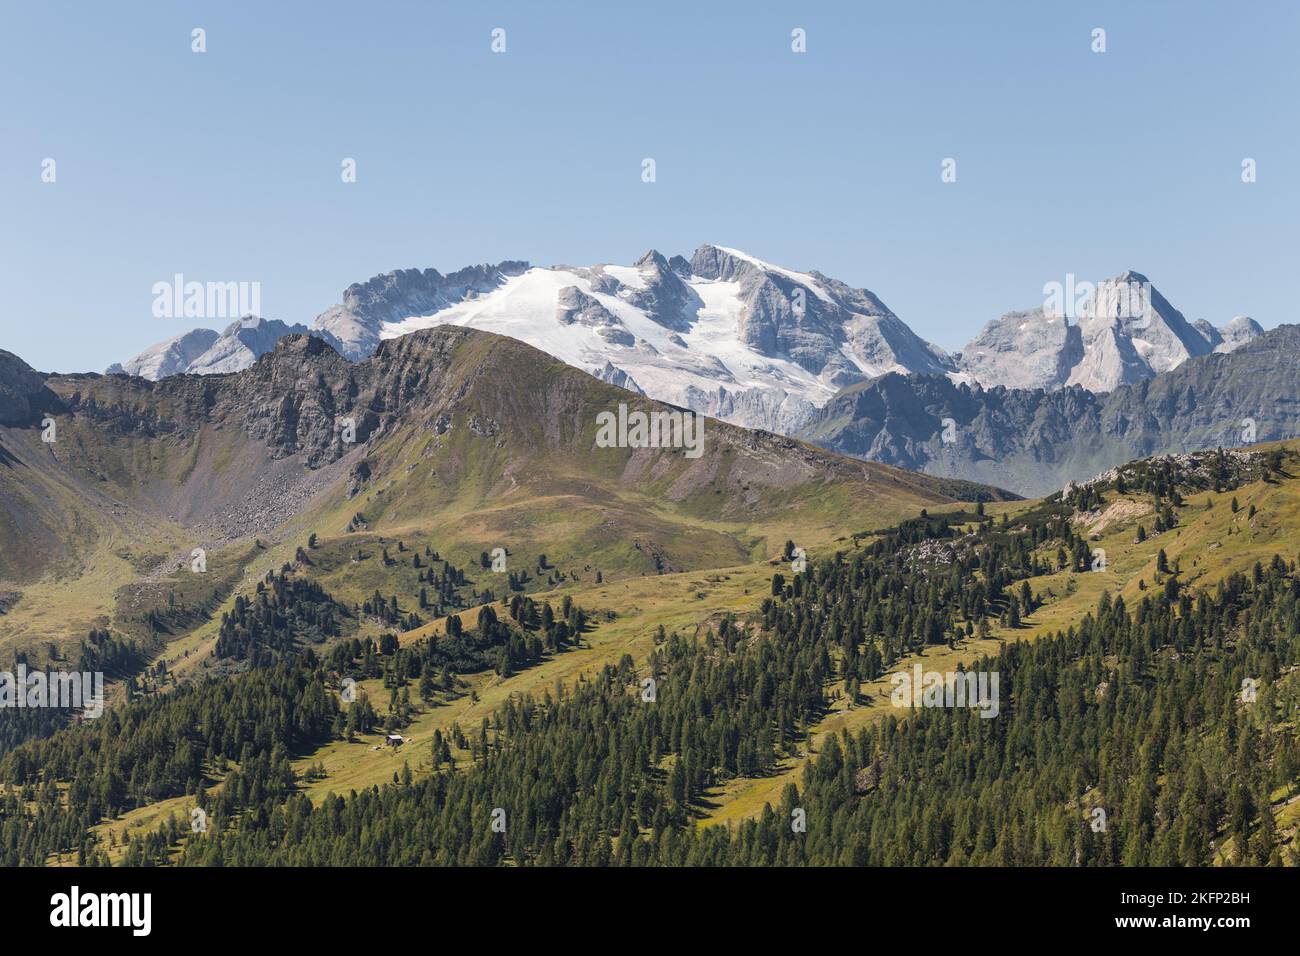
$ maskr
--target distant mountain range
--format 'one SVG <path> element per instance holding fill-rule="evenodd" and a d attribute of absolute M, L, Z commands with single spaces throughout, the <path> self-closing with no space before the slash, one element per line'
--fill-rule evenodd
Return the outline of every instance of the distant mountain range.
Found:
<path fill-rule="evenodd" d="M 279 339 L 288 334 L 308 334 L 308 327 L 248 316 L 229 325 L 220 333 L 207 329 L 196 329 L 157 344 L 124 363 L 116 363 L 108 367 L 106 374 L 127 374 L 155 381 L 176 374 L 217 374 L 241 371 L 249 367 L 262 355 L 273 350 Z M 327 333 L 315 331 L 316 336 L 322 338 L 341 352 L 343 345 Z"/>
<path fill-rule="evenodd" d="M 850 455 L 1036 495 L 1139 456 L 1229 444 L 1240 418 L 1254 419 L 1259 439 L 1300 435 L 1283 410 L 1300 399 L 1294 329 L 1268 333 L 1243 315 L 1218 328 L 1201 319 L 1191 323 L 1142 274 L 1131 271 L 992 320 L 961 352 L 950 353 L 921 339 L 875 295 L 821 274 L 789 270 L 731 248 L 704 245 L 689 259 L 649 251 L 631 265 L 533 267 L 514 259 L 443 274 L 433 269 L 395 271 L 352 286 L 309 327 L 249 316 L 221 331 L 194 329 L 109 370 L 156 380 L 180 373 L 211 374 L 247 369 L 287 333 L 319 337 L 352 363 L 370 358 L 383 341 L 441 325 L 474 328 L 521 340 L 607 383 L 740 425 L 800 437 Z"/>
<path fill-rule="evenodd" d="M 1042 495 L 1135 458 L 1300 437 L 1300 326 L 1287 325 L 1268 331 L 1229 354 L 1217 352 L 1193 358 L 1162 374 L 1100 394 L 1075 385 L 1055 390 L 971 387 L 944 376 L 907 376 L 891 374 L 845 390 L 827 405 L 801 435 L 811 441 L 844 453 L 932 474 L 987 481 L 1026 495 Z"/>
<path fill-rule="evenodd" d="M 630 265 L 531 267 L 521 260 L 474 266 L 444 276 L 435 269 L 394 271 L 348 287 L 341 303 L 322 312 L 310 330 L 355 362 L 372 355 L 380 340 L 443 324 L 480 328 L 522 340 L 610 383 L 743 425 L 795 435 L 842 389 L 890 373 L 942 375 L 979 385 L 1053 389 L 1077 383 L 1098 393 L 1155 376 L 1197 356 L 1236 348 L 1262 331 L 1251 319 L 1239 316 L 1221 330 L 1202 320 L 1192 324 L 1138 273 L 1128 272 L 1099 284 L 1080 304 L 1077 323 L 1039 308 L 1007 314 L 992 321 L 960 353 L 950 354 L 920 338 L 870 290 L 854 289 L 817 271 L 801 272 L 774 265 L 732 248 L 704 245 L 689 259 L 650 251 Z M 207 374 L 246 368 L 281 335 L 306 328 L 250 317 L 220 333 L 198 329 L 155 346 L 111 369 L 154 379 L 184 372 Z"/>

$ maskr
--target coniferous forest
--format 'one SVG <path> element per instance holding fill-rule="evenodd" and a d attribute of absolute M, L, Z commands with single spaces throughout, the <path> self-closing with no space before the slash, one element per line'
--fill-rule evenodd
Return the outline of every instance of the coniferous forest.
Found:
<path fill-rule="evenodd" d="M 1153 495 L 1154 513 L 1175 523 L 1187 486 L 1151 470 L 1050 498 L 1009 522 L 975 510 L 928 514 L 855 537 L 850 546 L 797 572 L 778 571 L 753 615 L 724 617 L 697 636 L 659 631 L 646 661 L 628 657 L 555 688 L 512 695 L 478 726 L 435 732 L 416 775 L 407 763 L 391 782 L 310 800 L 290 763 L 324 744 L 376 731 L 399 733 L 416 712 L 463 696 L 463 676 L 490 671 L 507 678 L 578 646 L 590 616 L 567 597 L 558 608 L 522 595 L 480 609 L 472 627 L 453 615 L 437 639 L 348 637 L 348 610 L 315 585 L 274 574 L 222 621 L 216 656 L 250 664 L 244 672 L 143 695 L 95 720 L 11 745 L 1 761 L 0 854 L 5 864 L 40 864 L 56 853 L 93 865 L 109 859 L 91 828 L 128 811 L 168 798 L 191 796 L 211 822 L 202 833 L 177 820 L 131 839 L 120 862 L 129 865 L 1037 865 L 1296 865 L 1296 851 L 1280 841 L 1272 807 L 1300 792 L 1300 684 L 1288 678 L 1300 663 L 1300 580 L 1295 557 L 1279 555 L 1194 592 L 1161 554 L 1163 584 L 1131 604 L 1106 592 L 1082 621 L 1035 641 L 1006 640 L 967 670 L 998 673 L 1002 687 L 996 720 L 967 707 L 894 709 L 853 733 L 810 734 L 836 698 L 869 705 L 899 660 L 986 637 L 992 624 L 1013 628 L 1043 602 L 1027 579 L 1052 572 L 1087 573 L 1090 547 L 1069 518 L 1075 508 L 1100 507 L 1116 489 Z M 807 752 L 812 754 L 760 814 L 737 824 L 701 825 L 702 807 L 730 780 L 776 776 Z M 345 682 L 379 679 L 392 694 L 386 712 L 340 694 Z M 1225 473 L 1204 479 L 1221 491 L 1250 476 Z"/>

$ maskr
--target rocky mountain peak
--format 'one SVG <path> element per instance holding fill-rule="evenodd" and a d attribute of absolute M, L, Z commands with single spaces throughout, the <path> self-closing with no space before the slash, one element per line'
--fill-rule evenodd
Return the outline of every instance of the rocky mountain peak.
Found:
<path fill-rule="evenodd" d="M 690 262 L 691 273 L 700 278 L 716 280 L 742 280 L 758 272 L 753 264 L 729 251 L 713 245 L 706 244 L 697 248 Z"/>
<path fill-rule="evenodd" d="M 1205 319 L 1197 319 L 1192 324 L 1198 333 L 1210 344 L 1211 348 L 1217 351 L 1219 347 L 1223 344 L 1224 338 L 1222 332 Z"/>
<path fill-rule="evenodd" d="M 661 253 L 651 248 L 632 264 L 639 269 L 652 266 L 667 273 L 671 268 L 669 262 Z"/>
<path fill-rule="evenodd" d="M 1263 328 L 1249 316 L 1239 315 L 1230 320 L 1221 330 L 1220 342 L 1213 349 L 1217 352 L 1228 352 L 1243 346 L 1264 334 Z"/>
<path fill-rule="evenodd" d="M 1241 324 L 1229 336 L 1203 319 L 1191 324 L 1152 284 L 1144 273 L 1130 269 L 1097 283 L 1085 297 L 1086 286 L 1080 286 L 1081 302 L 1050 301 L 1035 309 L 1013 312 L 991 322 L 960 352 L 959 375 L 984 384 L 1005 383 L 1015 387 L 1053 389 L 1075 384 L 1100 394 L 1124 385 L 1147 380 L 1179 366 L 1188 359 L 1218 351 L 1230 351 L 1257 334 L 1258 327 Z M 1078 307 L 1077 322 L 1070 322 L 1072 310 Z"/>
<path fill-rule="evenodd" d="M 337 352 L 331 345 L 322 338 L 305 333 L 295 332 L 286 335 L 278 339 L 270 353 L 273 360 L 276 356 L 296 356 L 308 358 L 319 356 L 337 356 Z"/>

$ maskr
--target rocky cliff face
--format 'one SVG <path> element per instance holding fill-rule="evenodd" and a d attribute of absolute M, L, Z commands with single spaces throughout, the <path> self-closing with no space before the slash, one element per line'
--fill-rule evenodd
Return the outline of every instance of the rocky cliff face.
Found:
<path fill-rule="evenodd" d="M 321 338 L 301 333 L 286 335 L 240 374 L 203 377 L 194 375 L 174 376 L 157 383 L 132 378 L 110 394 L 95 387 L 93 375 L 59 379 L 69 413 L 85 416 L 119 430 L 144 429 L 152 433 L 195 432 L 206 424 L 237 428 L 267 448 L 273 460 L 298 455 L 309 468 L 316 468 L 345 456 L 351 444 L 359 445 L 390 428 L 396 415 L 407 415 L 434 400 L 438 392 L 434 386 L 445 372 L 453 350 L 471 331 L 446 327 L 434 335 L 383 344 L 371 359 L 355 364 L 345 359 Z M 350 422 L 352 443 L 343 442 L 343 429 Z"/>

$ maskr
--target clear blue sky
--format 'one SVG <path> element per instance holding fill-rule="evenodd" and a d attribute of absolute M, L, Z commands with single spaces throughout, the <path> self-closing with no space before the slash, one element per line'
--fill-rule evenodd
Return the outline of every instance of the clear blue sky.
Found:
<path fill-rule="evenodd" d="M 538 264 L 629 262 L 648 248 L 687 255 L 704 241 L 736 247 L 794 269 L 816 269 L 876 293 L 924 338 L 958 349 L 992 316 L 1041 302 L 1044 282 L 1141 270 L 1191 319 L 1251 314 L 1266 327 L 1296 320 L 1300 4 L 1288 2 L 1036 2 L 866 3 L 658 2 L 649 4 L 362 2 L 167 2 L 6 3 L 0 16 L 0 252 L 5 290 L 0 345 L 45 370 L 98 370 L 196 322 L 153 317 L 151 285 L 178 272 L 197 280 L 260 281 L 263 315 L 307 324 L 352 282 L 399 267 L 455 267 L 516 257 Z M 940 183 L 942 158 L 957 158 L 958 182 Z M 358 160 L 358 183 L 340 182 L 342 158 Z M 507 53 L 490 53 L 490 30 L 507 29 Z M 807 30 L 807 54 L 790 52 L 791 28 Z M 208 53 L 190 52 L 191 28 L 206 29 Z M 1242 158 L 1257 159 L 1258 183 L 1241 183 Z M 1107 53 L 1090 52 L 1092 28 L 1107 29 Z M 642 157 L 656 158 L 657 183 L 641 182 Z M 44 157 L 57 160 L 57 183 L 39 181 Z"/>

